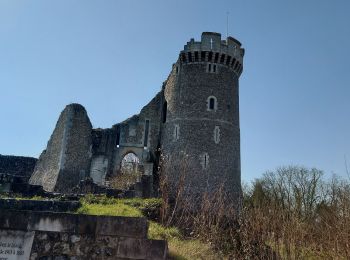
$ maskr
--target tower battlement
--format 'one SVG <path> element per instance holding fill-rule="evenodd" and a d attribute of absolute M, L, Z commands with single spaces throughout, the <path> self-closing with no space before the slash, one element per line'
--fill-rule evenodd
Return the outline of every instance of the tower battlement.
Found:
<path fill-rule="evenodd" d="M 240 42 L 231 36 L 224 40 L 221 39 L 221 34 L 212 32 L 203 32 L 201 36 L 201 41 L 196 41 L 192 38 L 184 47 L 184 49 L 180 53 L 179 59 L 181 63 L 204 62 L 208 62 L 220 64 L 227 66 L 233 70 L 238 76 L 242 73 L 243 67 L 243 62 L 244 50 L 241 46 Z"/>

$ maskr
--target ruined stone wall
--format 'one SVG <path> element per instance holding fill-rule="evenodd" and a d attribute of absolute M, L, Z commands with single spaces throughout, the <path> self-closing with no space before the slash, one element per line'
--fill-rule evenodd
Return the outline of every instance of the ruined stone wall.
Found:
<path fill-rule="evenodd" d="M 161 117 L 163 98 L 163 91 L 161 91 L 144 107 L 142 109 L 139 114 L 132 117 L 112 127 L 115 129 L 119 128 L 120 136 L 120 140 L 115 150 L 113 158 L 114 172 L 118 172 L 122 160 L 124 155 L 131 152 L 138 156 L 141 162 L 145 166 L 147 175 L 151 175 L 153 171 L 153 162 L 157 149 L 160 145 Z"/>
<path fill-rule="evenodd" d="M 107 178 L 112 175 L 113 168 L 112 161 L 114 152 L 116 148 L 116 140 L 117 134 L 115 129 L 94 129 L 92 132 L 92 158 L 90 170 L 90 176 L 94 181 L 96 183 L 103 186 Z"/>
<path fill-rule="evenodd" d="M 47 191 L 63 192 L 68 193 L 78 184 L 80 180 L 89 175 L 91 159 L 92 139 L 91 135 L 92 127 L 86 112 L 85 108 L 77 104 L 69 104 L 63 111 L 60 116 L 53 133 L 49 141 L 46 149 L 41 155 L 35 169 L 33 174 L 30 179 L 30 184 L 41 185 Z"/>
<path fill-rule="evenodd" d="M 10 198 L 0 199 L 0 210 L 20 210 L 41 211 L 64 212 L 73 212 L 77 210 L 82 204 L 78 201 L 71 201 L 49 200 L 29 200 L 21 199 L 21 200 Z"/>
<path fill-rule="evenodd" d="M 0 153 L 0 173 L 5 174 L 22 177 L 27 180 L 29 179 L 34 170 L 35 165 L 37 161 L 37 159 L 36 158 L 28 157 L 17 156 L 1 155 Z"/>

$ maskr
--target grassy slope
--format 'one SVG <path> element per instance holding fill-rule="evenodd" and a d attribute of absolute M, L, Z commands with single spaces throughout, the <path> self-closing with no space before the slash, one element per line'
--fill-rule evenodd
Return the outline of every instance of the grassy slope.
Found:
<path fill-rule="evenodd" d="M 150 239 L 164 239 L 168 241 L 170 256 L 174 259 L 220 259 L 221 257 L 216 254 L 210 247 L 210 246 L 198 240 L 192 240 L 184 239 L 178 229 L 174 227 L 165 227 L 156 222 L 150 221 L 148 235 Z M 142 208 L 145 207 L 151 208 L 155 206 L 160 202 L 156 199 L 109 199 L 104 197 L 99 199 L 89 196 L 82 200 L 82 206 L 77 211 L 77 213 L 95 215 L 121 216 L 142 217 Z"/>

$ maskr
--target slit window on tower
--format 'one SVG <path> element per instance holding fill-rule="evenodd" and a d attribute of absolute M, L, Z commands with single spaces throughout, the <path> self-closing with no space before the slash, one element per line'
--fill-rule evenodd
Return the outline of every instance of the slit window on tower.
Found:
<path fill-rule="evenodd" d="M 209 98 L 208 96 L 207 103 L 207 111 L 216 111 L 217 109 L 218 103 L 217 105 L 217 100 L 215 96 L 210 96 Z"/>
<path fill-rule="evenodd" d="M 162 120 L 163 123 L 166 123 L 167 113 L 167 102 L 165 101 L 163 105 Z"/>
<path fill-rule="evenodd" d="M 214 62 L 217 63 L 218 61 L 219 53 L 216 53 L 215 56 Z"/>
<path fill-rule="evenodd" d="M 213 71 L 215 74 L 216 70 L 216 66 L 217 65 L 213 64 Z"/>
<path fill-rule="evenodd" d="M 175 124 L 174 131 L 174 136 L 173 134 L 174 140 L 175 141 L 177 141 L 179 138 L 179 133 L 180 135 L 179 131 L 180 133 L 180 128 L 178 124 Z"/>
<path fill-rule="evenodd" d="M 188 58 L 189 62 L 192 62 L 192 53 L 190 52 L 188 52 Z"/>
<path fill-rule="evenodd" d="M 147 147 L 148 146 L 148 142 L 149 128 L 149 120 L 145 120 L 145 124 L 144 137 L 144 147 Z"/>
<path fill-rule="evenodd" d="M 199 60 L 199 56 L 197 51 L 193 54 L 195 54 L 195 62 L 198 62 Z"/>
<path fill-rule="evenodd" d="M 209 103 L 209 108 L 210 110 L 214 110 L 215 106 L 215 99 L 214 98 L 210 98 Z"/>
<path fill-rule="evenodd" d="M 211 72 L 211 67 L 212 67 L 210 63 L 208 65 L 208 72 Z"/>
<path fill-rule="evenodd" d="M 208 153 L 205 153 L 201 155 L 201 163 L 203 170 L 207 169 L 209 165 L 209 157 Z"/>

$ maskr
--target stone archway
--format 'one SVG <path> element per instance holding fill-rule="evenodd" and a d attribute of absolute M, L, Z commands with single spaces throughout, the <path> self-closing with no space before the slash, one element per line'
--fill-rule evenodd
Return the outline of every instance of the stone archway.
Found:
<path fill-rule="evenodd" d="M 134 152 L 130 151 L 127 151 L 121 158 L 120 162 L 119 169 L 116 174 L 111 179 L 110 183 L 113 188 L 124 190 L 128 190 L 131 187 L 137 183 L 141 182 L 141 177 L 143 173 L 143 168 L 142 163 L 140 159 Z"/>
<path fill-rule="evenodd" d="M 123 174 L 132 174 L 139 173 L 140 169 L 140 160 L 136 154 L 132 152 L 127 152 L 122 158 L 120 166 L 120 173 Z"/>

